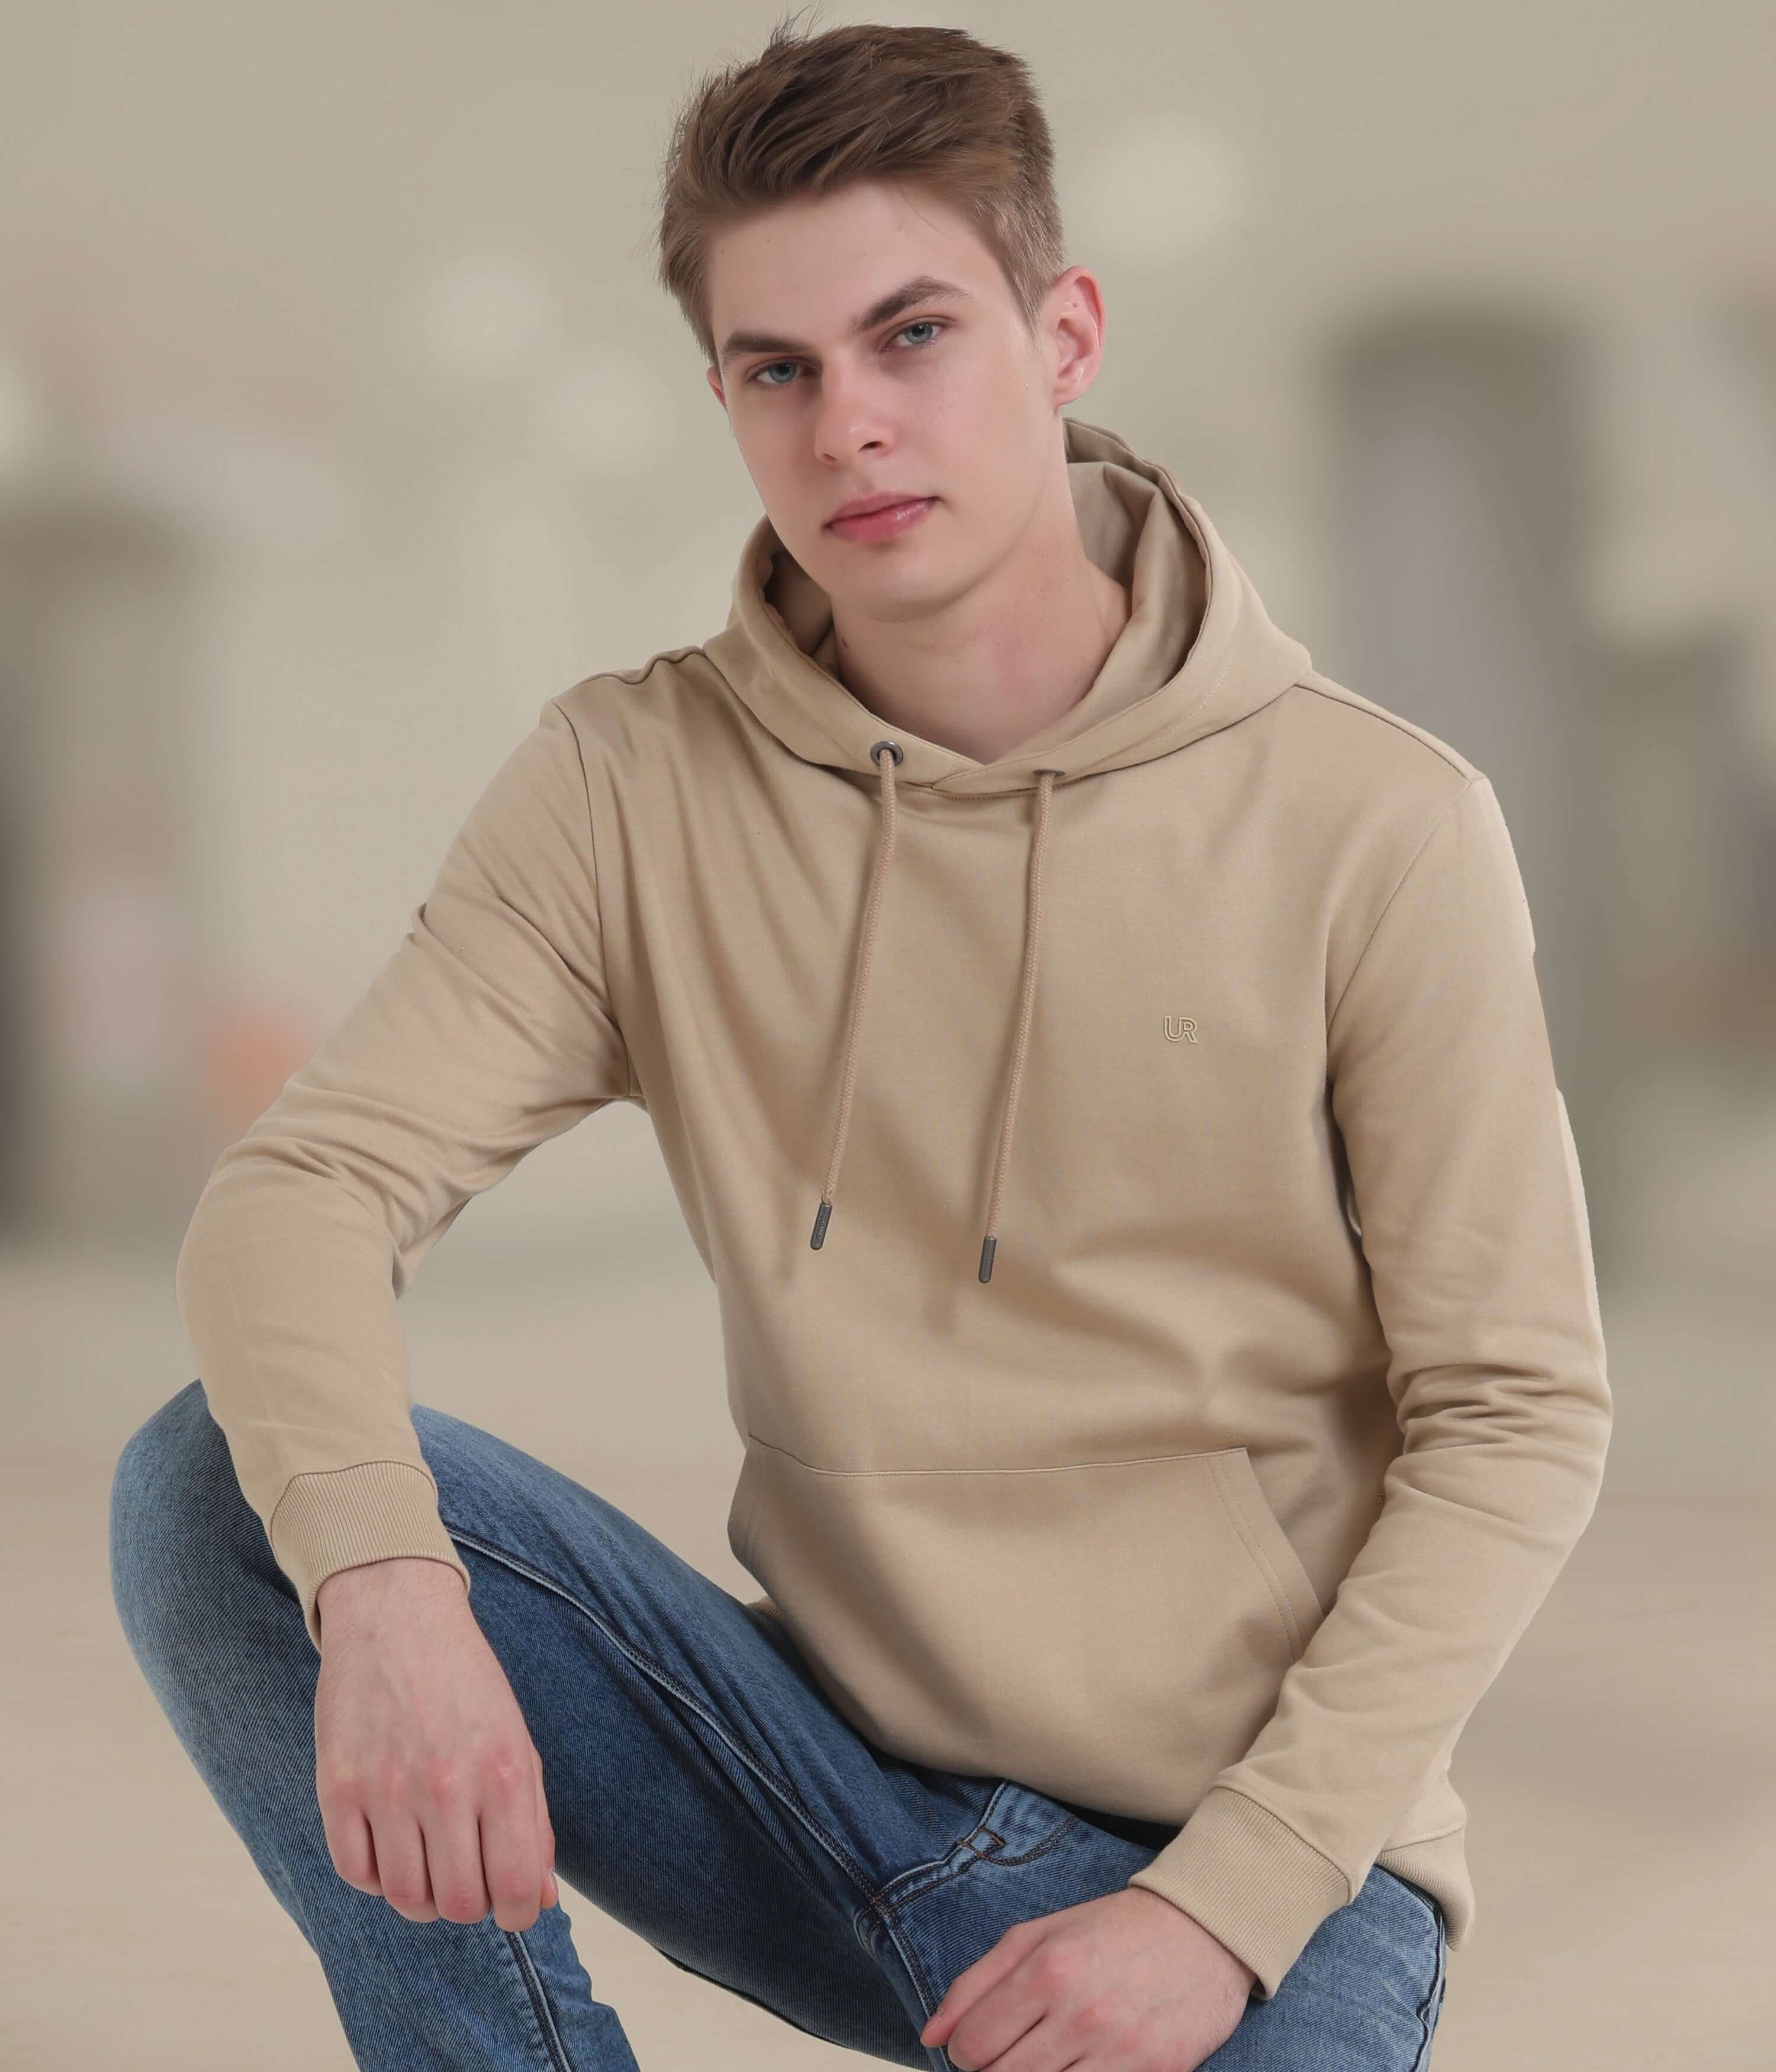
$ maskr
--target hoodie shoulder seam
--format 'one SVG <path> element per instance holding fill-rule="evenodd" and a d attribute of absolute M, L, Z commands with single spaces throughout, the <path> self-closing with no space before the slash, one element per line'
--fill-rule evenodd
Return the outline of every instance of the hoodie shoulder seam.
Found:
<path fill-rule="evenodd" d="M 602 679 L 618 681 L 638 686 L 662 664 L 676 664 L 692 654 L 702 655 L 705 651 L 700 643 L 690 643 L 674 650 L 660 651 L 643 663 L 627 670 L 612 670 L 595 672 L 593 680 Z"/>
<path fill-rule="evenodd" d="M 1296 680 L 1297 687 L 1389 726 L 1416 742 L 1470 783 L 1482 774 L 1466 758 L 1423 728 L 1315 671 L 1307 672 Z"/>

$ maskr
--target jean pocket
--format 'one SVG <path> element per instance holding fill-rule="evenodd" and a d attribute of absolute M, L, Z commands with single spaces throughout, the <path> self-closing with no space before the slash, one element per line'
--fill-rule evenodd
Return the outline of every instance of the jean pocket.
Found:
<path fill-rule="evenodd" d="M 1441 1905 L 1432 1894 L 1408 1879 L 1377 1864 L 1374 1871 L 1388 1880 L 1415 1901 L 1428 1913 L 1440 1938 L 1446 1938 L 1447 1928 L 1446 1920 Z"/>
<path fill-rule="evenodd" d="M 1011 1927 L 1118 1891 L 1155 1852 L 1099 1826 L 1042 1792 L 1015 1782 L 1001 1781 L 974 1828 L 939 1859 L 903 1873 L 875 1896 L 870 1906 L 869 1942 L 879 1962 L 907 1981 L 906 1990 L 928 2016 L 956 1978 L 991 1951 Z"/>
<path fill-rule="evenodd" d="M 869 1911 L 882 1921 L 891 1919 L 935 1889 L 967 1874 L 976 1864 L 989 1863 L 1002 1868 L 1027 1865 L 1044 1856 L 1069 1829 L 1080 1824 L 1074 1813 L 1044 1794 L 1009 1779 L 997 1782 L 974 1825 L 939 1855 L 901 1871 L 870 1897 Z"/>

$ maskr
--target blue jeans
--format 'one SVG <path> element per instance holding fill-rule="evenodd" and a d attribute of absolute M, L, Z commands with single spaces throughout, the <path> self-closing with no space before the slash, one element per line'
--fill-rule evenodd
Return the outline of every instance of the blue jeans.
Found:
<path fill-rule="evenodd" d="M 560 1877 L 681 1967 L 835 2045 L 909 2067 L 952 2066 L 917 2035 L 950 1983 L 1017 1923 L 1115 1891 L 1178 1830 L 1070 1807 L 1012 1780 L 952 1774 L 899 1759 L 870 1745 L 835 1710 L 779 1622 L 712 1582 L 610 1503 L 521 1450 L 462 1420 L 416 1404 L 412 1416 L 446 1527 L 473 1577 L 472 1610 L 508 1679 L 542 1762 Z M 117 1460 L 110 1498 L 109 1548 L 114 1601 L 131 1649 L 192 1763 L 322 1966 L 357 2064 L 383 2072 L 472 2067 L 516 2072 L 635 2072 L 636 2062 L 615 2010 L 596 2000 L 559 1906 L 520 1933 L 494 1921 L 413 1922 L 339 1877 L 327 1847 L 315 1789 L 314 1707 L 319 1661 L 259 1520 L 240 1495 L 224 1436 L 195 1380 L 142 1424 Z M 1428 2063 L 1445 1985 L 1445 1924 L 1432 1897 L 1376 1865 L 1356 1897 L 1324 1921 L 1269 2001 L 1254 1999 L 1205 2072 L 1420 2072 Z"/>

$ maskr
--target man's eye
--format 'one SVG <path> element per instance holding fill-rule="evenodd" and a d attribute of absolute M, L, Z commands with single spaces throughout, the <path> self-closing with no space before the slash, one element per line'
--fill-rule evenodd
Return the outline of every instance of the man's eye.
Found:
<path fill-rule="evenodd" d="M 791 382 L 763 380 L 763 376 L 779 368 L 792 368 L 800 364 L 792 360 L 779 360 L 761 366 L 746 378 L 749 384 L 771 387 L 785 387 L 795 384 Z M 892 335 L 898 339 L 911 331 L 924 331 L 939 333 L 948 327 L 940 319 L 917 319 L 903 326 Z M 934 342 L 932 337 L 916 340 L 912 349 L 916 351 Z"/>

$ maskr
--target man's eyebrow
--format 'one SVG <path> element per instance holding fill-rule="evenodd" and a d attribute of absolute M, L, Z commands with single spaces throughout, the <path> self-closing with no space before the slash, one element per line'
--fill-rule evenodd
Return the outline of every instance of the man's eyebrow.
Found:
<path fill-rule="evenodd" d="M 915 303 L 941 300 L 974 300 L 970 292 L 958 285 L 927 275 L 919 275 L 890 291 L 853 321 L 852 335 L 869 332 Z M 737 357 L 758 352 L 796 354 L 810 349 L 802 342 L 758 331 L 738 329 L 731 332 L 720 349 L 718 365 L 724 368 Z"/>

